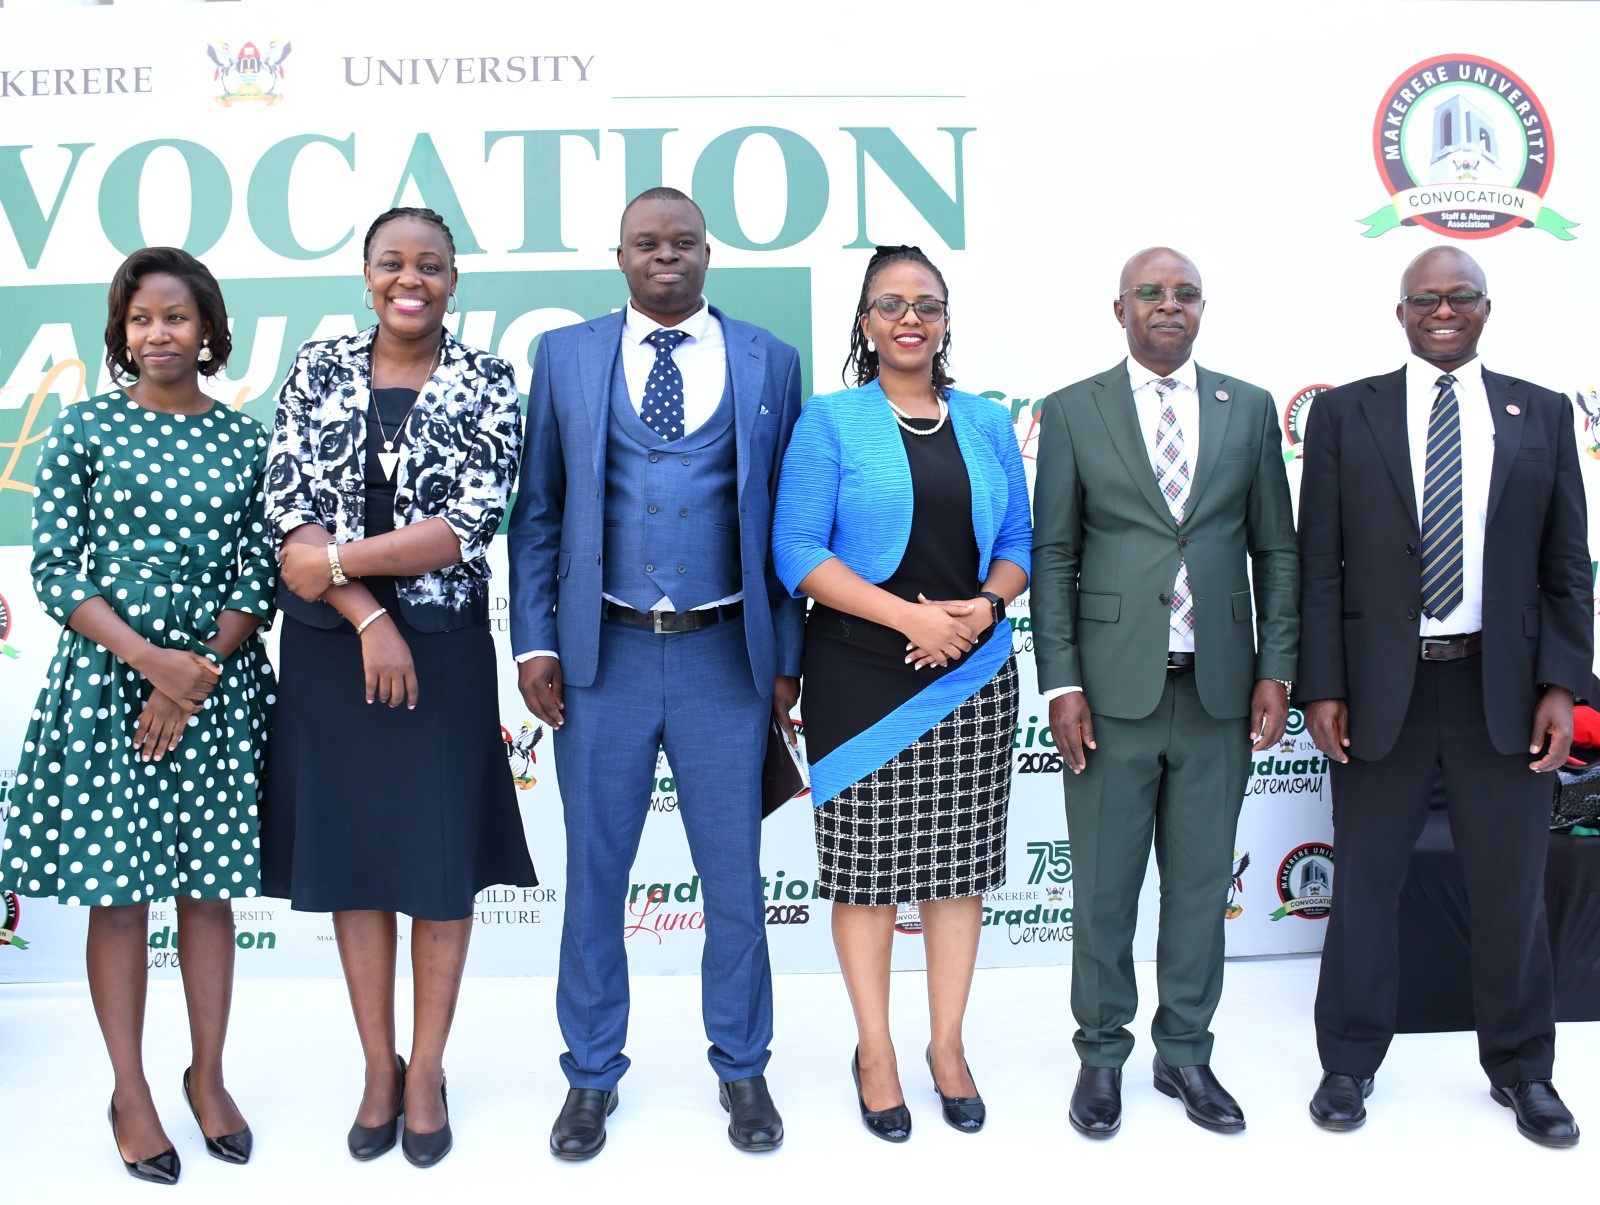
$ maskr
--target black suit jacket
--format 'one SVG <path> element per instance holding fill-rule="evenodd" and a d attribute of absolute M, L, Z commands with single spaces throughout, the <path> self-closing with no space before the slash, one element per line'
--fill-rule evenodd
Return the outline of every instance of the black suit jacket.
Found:
<path fill-rule="evenodd" d="M 1408 706 L 1418 662 L 1420 598 L 1420 535 L 1406 426 L 1405 369 L 1331 390 L 1317 397 L 1308 424 L 1299 508 L 1302 630 L 1296 702 L 1335 698 L 1349 701 L 1351 756 L 1373 761 L 1392 751 Z M 1593 605 L 1584 493 L 1569 401 L 1562 395 L 1518 379 L 1483 370 L 1495 435 L 1484 539 L 1482 669 L 1488 734 L 1496 750 L 1506 755 L 1527 751 L 1533 713 L 1542 687 L 1552 684 L 1586 696 L 1593 669 Z"/>

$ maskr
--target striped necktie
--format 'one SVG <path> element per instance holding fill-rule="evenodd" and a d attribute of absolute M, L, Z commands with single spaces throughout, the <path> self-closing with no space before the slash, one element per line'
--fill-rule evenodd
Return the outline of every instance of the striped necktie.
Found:
<path fill-rule="evenodd" d="M 656 358 L 647 377 L 640 415 L 643 422 L 666 441 L 677 440 L 684 435 L 685 412 L 683 376 L 673 357 L 673 350 L 689 336 L 684 331 L 660 328 L 645 337 L 656 350 Z"/>
<path fill-rule="evenodd" d="M 1438 379 L 1439 392 L 1430 414 L 1425 464 L 1421 537 L 1422 607 L 1428 618 L 1441 618 L 1456 609 L 1463 600 L 1462 450 L 1459 406 L 1454 387 L 1455 378 L 1447 374 Z"/>
<path fill-rule="evenodd" d="M 1179 382 L 1171 378 L 1162 378 L 1153 382 L 1163 407 L 1156 434 L 1157 483 L 1175 521 L 1181 527 L 1184 520 L 1191 480 L 1191 474 L 1184 448 L 1184 438 L 1174 408 L 1166 398 L 1179 387 Z M 1180 562 L 1171 595 L 1170 629 L 1185 636 L 1194 629 L 1193 601 L 1190 593 L 1186 565 L 1180 552 Z"/>

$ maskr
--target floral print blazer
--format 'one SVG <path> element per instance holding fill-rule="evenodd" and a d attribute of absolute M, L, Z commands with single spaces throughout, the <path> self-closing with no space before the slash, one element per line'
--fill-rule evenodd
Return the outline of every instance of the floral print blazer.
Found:
<path fill-rule="evenodd" d="M 518 392 L 509 363 L 462 344 L 446 331 L 439 365 L 406 421 L 405 453 L 396 470 L 394 529 L 437 516 L 445 520 L 460 541 L 462 562 L 424 575 L 394 579 L 407 620 L 421 631 L 443 631 L 487 621 L 489 568 L 485 556 L 504 515 L 518 472 L 523 429 Z M 266 469 L 267 519 L 280 537 L 306 523 L 322 524 L 339 543 L 362 538 L 365 521 L 365 454 L 371 378 L 370 350 L 377 326 L 354 335 L 304 343 L 280 391 Z M 331 627 L 342 621 L 330 607 L 295 607 L 289 599 L 279 598 L 289 612 L 318 626 Z"/>

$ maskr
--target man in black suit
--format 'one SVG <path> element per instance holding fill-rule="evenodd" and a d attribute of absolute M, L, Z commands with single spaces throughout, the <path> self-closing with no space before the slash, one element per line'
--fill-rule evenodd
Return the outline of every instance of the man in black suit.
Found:
<path fill-rule="evenodd" d="M 1317 746 L 1330 757 L 1337 864 L 1336 899 L 1324 947 L 1315 1016 L 1323 1079 L 1309 1105 L 1313 1119 L 1328 1130 L 1356 1129 L 1395 1027 L 1398 896 L 1437 774 L 1443 774 L 1453 835 L 1471 906 L 1473 987 L 1480 1055 L 1495 1100 L 1514 1111 L 1521 1134 L 1544 1145 L 1570 1146 L 1579 1130 L 1553 1086 L 1553 983 L 1542 897 L 1553 770 L 1564 762 L 1571 741 L 1573 698 L 1590 683 L 1593 655 L 1592 602 L 1585 505 L 1570 407 L 1563 395 L 1482 368 L 1476 347 L 1491 310 L 1484 274 L 1472 257 L 1453 247 L 1436 247 L 1415 258 L 1403 274 L 1397 314 L 1413 352 L 1403 369 L 1329 391 L 1318 398 L 1309 421 L 1300 505 L 1302 635 L 1296 696 Z"/>

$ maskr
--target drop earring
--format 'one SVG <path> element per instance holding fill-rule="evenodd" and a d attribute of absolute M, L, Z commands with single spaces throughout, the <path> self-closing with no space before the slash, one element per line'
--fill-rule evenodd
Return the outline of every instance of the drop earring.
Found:
<path fill-rule="evenodd" d="M 202 363 L 209 363 L 213 358 L 213 354 L 209 347 L 209 338 L 204 338 L 202 347 L 197 356 L 197 360 Z"/>
<path fill-rule="evenodd" d="M 875 345 L 873 340 L 869 338 L 866 340 L 865 349 L 869 354 L 875 354 Z"/>

